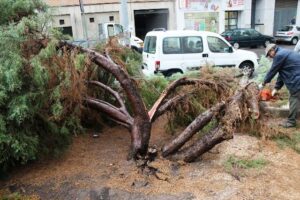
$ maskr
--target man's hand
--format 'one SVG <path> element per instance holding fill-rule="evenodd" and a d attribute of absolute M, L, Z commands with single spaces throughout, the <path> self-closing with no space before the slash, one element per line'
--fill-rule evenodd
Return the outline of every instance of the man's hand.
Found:
<path fill-rule="evenodd" d="M 258 85 L 259 90 L 263 89 L 264 85 L 265 84 L 261 83 Z"/>
<path fill-rule="evenodd" d="M 271 94 L 273 98 L 277 93 L 279 91 L 277 89 L 273 89 Z"/>

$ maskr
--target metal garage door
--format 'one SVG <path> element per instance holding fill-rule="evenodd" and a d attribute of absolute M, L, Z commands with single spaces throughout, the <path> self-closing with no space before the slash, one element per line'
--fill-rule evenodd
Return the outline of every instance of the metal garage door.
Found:
<path fill-rule="evenodd" d="M 295 16 L 296 18 L 298 0 L 276 0 L 275 9 L 274 28 L 274 33 L 280 28 L 285 25 L 287 25 L 291 23 L 291 18 L 292 20 Z"/>

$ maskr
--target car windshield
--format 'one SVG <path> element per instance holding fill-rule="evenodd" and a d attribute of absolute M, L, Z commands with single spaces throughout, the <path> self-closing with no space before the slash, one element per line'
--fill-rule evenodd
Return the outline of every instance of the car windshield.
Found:
<path fill-rule="evenodd" d="M 291 26 L 285 26 L 278 31 L 290 31 L 294 28 Z"/>
<path fill-rule="evenodd" d="M 232 35 L 233 31 L 226 31 L 220 34 L 223 36 L 227 36 Z"/>

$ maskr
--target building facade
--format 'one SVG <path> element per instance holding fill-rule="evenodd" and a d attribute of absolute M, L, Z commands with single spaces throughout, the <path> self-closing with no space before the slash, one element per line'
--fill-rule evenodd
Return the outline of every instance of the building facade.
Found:
<path fill-rule="evenodd" d="M 71 35 L 75 39 L 97 39 L 99 35 L 99 24 L 108 22 L 121 23 L 122 21 L 122 13 L 120 0 L 46 0 L 47 4 L 51 6 L 53 15 L 53 26 L 62 28 L 64 33 Z M 130 31 L 133 34 L 143 38 L 148 31 L 158 27 L 168 29 L 176 29 L 176 23 L 175 0 L 126 0 L 126 4 L 127 11 L 125 14 L 128 18 L 128 23 L 126 29 Z"/>
<path fill-rule="evenodd" d="M 177 29 L 188 29 L 210 31 L 220 33 L 227 29 L 231 29 L 240 27 L 242 28 L 251 27 L 251 12 L 252 0 L 189 0 L 179 0 L 176 6 L 178 18 Z"/>
<path fill-rule="evenodd" d="M 272 35 L 281 27 L 291 23 L 293 18 L 296 24 L 300 24 L 300 0 L 45 0 L 53 8 L 53 26 L 62 28 L 64 32 L 71 35 L 76 39 L 97 39 L 99 36 L 99 23 L 111 22 L 120 23 L 129 31 L 133 34 L 143 39 L 147 32 L 155 28 L 176 29 L 180 30 L 184 29 L 203 30 L 220 33 L 228 29 L 239 28 L 253 28 L 267 35 Z"/>

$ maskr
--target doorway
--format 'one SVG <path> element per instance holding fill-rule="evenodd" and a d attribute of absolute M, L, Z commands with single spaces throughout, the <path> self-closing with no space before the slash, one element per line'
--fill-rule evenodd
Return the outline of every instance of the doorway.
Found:
<path fill-rule="evenodd" d="M 138 10 L 134 11 L 135 28 L 136 36 L 144 40 L 145 36 L 147 32 L 151 31 L 155 28 L 163 28 L 167 30 L 168 26 L 169 9 L 150 9 L 148 10 Z"/>

